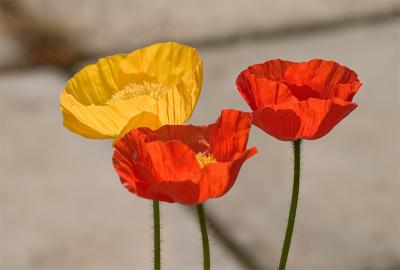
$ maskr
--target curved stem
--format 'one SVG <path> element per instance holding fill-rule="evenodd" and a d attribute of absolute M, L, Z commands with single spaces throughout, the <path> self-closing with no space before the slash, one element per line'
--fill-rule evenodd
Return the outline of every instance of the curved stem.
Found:
<path fill-rule="evenodd" d="M 161 243 L 160 228 L 160 217 L 159 202 L 154 200 L 153 203 L 153 216 L 154 222 L 153 226 L 154 230 L 154 270 L 160 270 L 161 268 L 161 248 L 160 241 Z"/>
<path fill-rule="evenodd" d="M 300 152 L 301 140 L 293 141 L 294 167 L 294 173 L 293 184 L 292 195 L 289 214 L 287 227 L 281 255 L 279 267 L 279 270 L 283 270 L 285 269 L 291 242 L 293 231 L 296 215 L 297 206 L 299 193 L 300 167 Z"/>
<path fill-rule="evenodd" d="M 209 270 L 210 268 L 210 256 L 209 245 L 207 229 L 205 213 L 204 212 L 203 204 L 198 204 L 197 207 L 198 214 L 202 237 L 203 251 L 203 256 L 204 270 Z"/>

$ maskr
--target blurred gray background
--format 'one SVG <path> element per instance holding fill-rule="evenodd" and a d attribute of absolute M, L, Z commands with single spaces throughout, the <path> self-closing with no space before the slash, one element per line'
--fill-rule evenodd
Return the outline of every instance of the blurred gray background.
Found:
<path fill-rule="evenodd" d="M 236 90 L 234 81 L 238 73 L 249 65 L 277 58 L 299 61 L 315 58 L 332 59 L 357 71 L 364 85 L 354 99 L 360 106 L 324 138 L 316 141 L 305 141 L 303 145 L 303 162 L 298 216 L 287 269 L 307 270 L 400 270 L 400 120 L 400 1 L 390 0 L 310 0 L 306 1 L 286 0 L 245 1 L 241 0 L 161 0 L 155 1 L 135 0 L 22 0 L 0 2 L 0 270 L 107 270 L 152 269 L 151 203 L 130 194 L 120 184 L 111 164 L 111 141 L 86 140 L 63 128 L 58 99 L 61 90 L 73 73 L 99 57 L 121 52 L 128 52 L 152 43 L 163 41 L 178 41 L 196 47 L 204 61 L 204 88 L 190 123 L 204 124 L 214 121 L 222 108 L 249 109 Z M 226 196 L 206 203 L 211 235 L 213 269 L 276 269 L 278 262 L 288 213 L 292 177 L 291 148 L 289 143 L 278 141 L 253 127 L 249 145 L 258 147 L 260 153 L 245 164 L 234 187 Z M 196 217 L 191 207 L 162 203 L 162 251 L 163 269 L 191 270 L 201 269 L 201 246 Z"/>

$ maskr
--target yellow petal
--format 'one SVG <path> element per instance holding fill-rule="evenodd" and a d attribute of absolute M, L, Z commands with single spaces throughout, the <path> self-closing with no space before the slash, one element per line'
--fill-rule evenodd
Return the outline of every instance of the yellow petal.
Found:
<path fill-rule="evenodd" d="M 184 76 L 193 74 L 194 70 L 201 69 L 201 60 L 197 52 L 194 48 L 181 44 L 173 42 L 166 42 L 152 45 L 135 51 L 125 57 L 121 62 L 121 70 L 126 74 L 137 74 L 141 73 L 146 74 L 151 77 L 155 78 L 160 82 L 167 82 L 173 79 L 178 79 Z"/>
<path fill-rule="evenodd" d="M 66 128 L 73 132 L 81 135 L 87 138 L 94 139 L 105 139 L 110 137 L 108 136 L 107 136 L 90 127 L 86 125 L 82 122 L 77 119 L 73 114 L 66 110 L 62 109 L 63 116 L 64 120 L 63 123 Z"/>
<path fill-rule="evenodd" d="M 185 45 L 173 42 L 166 42 L 152 45 L 143 49 L 135 51 L 121 61 L 121 71 L 126 74 L 125 79 L 129 78 L 129 74 L 146 74 L 149 80 L 153 80 L 159 83 L 167 85 L 170 89 L 159 101 L 156 108 L 153 112 L 159 116 L 162 124 L 182 124 L 188 120 L 191 116 L 200 94 L 202 85 L 202 62 L 196 50 Z"/>
<path fill-rule="evenodd" d="M 189 91 L 185 92 L 185 89 L 189 89 L 190 84 L 187 84 L 186 88 L 184 89 L 181 87 L 176 86 L 171 90 L 166 93 L 156 104 L 156 107 L 151 111 L 158 115 L 162 124 L 182 124 L 186 122 L 190 117 L 192 113 L 197 100 L 196 96 L 191 96 Z"/>
<path fill-rule="evenodd" d="M 108 138 L 113 138 L 119 134 L 120 132 L 132 118 L 149 108 L 154 108 L 156 102 L 151 96 L 140 96 L 136 98 L 128 100 L 119 100 L 111 104 L 105 106 L 93 105 L 86 106 L 81 104 L 72 96 L 63 92 L 61 96 L 61 105 L 64 118 L 64 125 L 70 130 L 88 138 L 95 138 L 99 139 Z M 82 126 L 91 128 L 80 132 Z M 74 118 L 67 116 L 72 114 Z"/>
<path fill-rule="evenodd" d="M 160 120 L 156 114 L 148 112 L 145 111 L 133 117 L 117 136 L 114 138 L 114 142 L 118 141 L 121 138 L 132 129 L 140 127 L 147 127 L 153 130 L 155 130 L 161 127 L 162 126 Z"/>
<path fill-rule="evenodd" d="M 163 124 L 182 124 L 190 118 L 201 91 L 202 77 L 202 62 L 195 49 L 178 43 L 169 42 L 152 45 L 135 51 L 128 55 L 116 55 L 100 59 L 96 64 L 85 67 L 69 81 L 61 95 L 60 102 L 64 118 L 64 125 L 72 131 L 88 138 L 114 138 L 120 136 L 123 127 L 154 126 L 154 121 Z M 137 116 L 144 112 L 156 115 L 153 117 Z"/>
<path fill-rule="evenodd" d="M 120 63 L 127 55 L 119 54 L 103 58 L 102 58 L 95 64 L 89 65 L 85 67 L 73 76 L 73 78 L 68 81 L 64 91 L 72 96 L 83 105 L 89 105 L 93 104 L 97 105 L 101 105 L 112 96 L 112 94 L 119 90 L 123 86 L 119 84 L 120 78 L 123 74 L 120 71 L 119 67 Z"/>

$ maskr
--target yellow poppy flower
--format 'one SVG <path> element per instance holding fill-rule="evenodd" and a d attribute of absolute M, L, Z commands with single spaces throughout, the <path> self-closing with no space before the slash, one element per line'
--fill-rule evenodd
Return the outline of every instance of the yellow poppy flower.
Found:
<path fill-rule="evenodd" d="M 127 55 L 121 54 L 99 59 L 97 63 L 85 67 L 70 79 L 61 94 L 60 103 L 64 119 L 64 126 L 70 130 L 85 137 L 98 139 L 103 138 L 119 138 L 131 129 L 136 127 L 143 126 L 154 129 L 166 124 L 182 124 L 190 118 L 201 91 L 202 79 L 202 62 L 196 50 L 182 44 L 170 42 L 152 45 L 135 51 Z"/>

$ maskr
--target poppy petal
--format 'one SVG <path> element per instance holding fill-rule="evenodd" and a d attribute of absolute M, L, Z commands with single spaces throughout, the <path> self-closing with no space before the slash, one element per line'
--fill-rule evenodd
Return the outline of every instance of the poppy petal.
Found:
<path fill-rule="evenodd" d="M 157 182 L 153 176 L 147 168 L 138 162 L 134 162 L 128 159 L 119 151 L 115 151 L 113 157 L 113 163 L 115 170 L 119 176 L 121 182 L 125 188 L 131 192 L 136 194 L 141 197 L 149 199 L 170 202 L 174 202 L 170 197 L 160 193 L 151 185 Z"/>
<path fill-rule="evenodd" d="M 184 204 L 199 204 L 211 198 L 216 198 L 221 196 L 228 192 L 235 182 L 241 167 L 245 161 L 247 159 L 257 153 L 256 148 L 251 148 L 238 156 L 233 160 L 229 162 L 213 163 L 207 165 L 194 176 L 191 176 L 196 180 L 178 181 L 163 181 L 159 184 L 159 188 L 163 190 L 176 202 Z"/>
<path fill-rule="evenodd" d="M 320 99 L 328 99 L 334 97 L 336 87 L 341 84 L 352 84 L 358 81 L 357 74 L 353 71 L 333 61 L 328 61 L 320 59 L 314 59 L 308 62 L 294 63 L 288 67 L 285 73 L 284 80 L 289 84 L 300 86 L 307 86 L 312 89 L 319 92 Z M 348 97 L 342 93 L 344 101 L 348 99 Z"/>
<path fill-rule="evenodd" d="M 326 134 L 347 115 L 356 108 L 356 104 L 338 99 L 328 100 L 321 100 L 311 98 L 300 102 L 280 104 L 266 107 L 253 113 L 253 123 L 260 128 L 272 136 L 284 141 L 302 139 L 318 139 Z"/>
<path fill-rule="evenodd" d="M 201 91 L 202 81 L 202 62 L 196 50 L 188 46 L 173 42 L 167 42 L 163 43 L 155 44 L 134 52 L 127 56 L 121 63 L 121 70 L 128 75 L 134 76 L 137 74 L 145 74 L 157 82 L 168 86 L 170 89 L 156 105 L 155 112 L 159 117 L 162 124 L 182 124 L 189 119 L 196 104 Z"/>
<path fill-rule="evenodd" d="M 336 125 L 356 108 L 357 104 L 350 102 L 343 101 L 339 99 L 334 99 L 326 111 L 325 115 L 319 125 L 318 128 L 312 136 L 312 139 L 317 139 L 325 135 L 333 129 Z"/>
<path fill-rule="evenodd" d="M 235 110 L 223 110 L 219 118 L 216 123 L 211 126 L 208 140 L 210 144 L 210 151 L 217 160 L 222 162 L 224 161 L 231 160 L 234 154 L 239 152 L 243 152 L 246 148 L 247 143 L 250 129 L 251 125 L 251 115 L 248 113 Z"/>
<path fill-rule="evenodd" d="M 197 81 L 201 84 L 202 78 L 202 62 L 197 52 L 194 48 L 175 42 L 164 42 L 151 45 L 135 51 L 126 56 L 121 63 L 120 67 L 123 73 L 127 75 L 143 74 L 147 74 L 147 76 L 154 77 L 158 82 L 170 84 L 180 81 L 184 77 L 189 76 L 193 76 L 197 77 Z"/>
<path fill-rule="evenodd" d="M 89 125 L 87 125 L 77 119 L 74 114 L 63 108 L 62 107 L 63 120 L 63 124 L 67 129 L 84 137 L 94 139 L 105 139 L 110 137 L 101 133 L 97 130 Z"/>
<path fill-rule="evenodd" d="M 133 99 L 117 101 L 107 106 L 94 105 L 86 106 L 77 101 L 73 96 L 64 92 L 61 95 L 60 100 L 61 108 L 64 116 L 64 126 L 73 131 L 79 131 L 82 125 L 88 127 L 95 132 L 90 133 L 86 132 L 77 132 L 81 135 L 90 138 L 111 138 L 116 137 L 132 118 L 144 111 L 151 111 L 154 106 L 156 101 L 151 96 L 140 96 Z M 66 115 L 72 115 L 73 117 L 65 118 Z"/>
<path fill-rule="evenodd" d="M 100 58 L 96 64 L 89 65 L 85 67 L 77 73 L 70 79 L 65 87 L 64 92 L 66 94 L 72 95 L 78 102 L 84 105 L 103 105 L 112 95 L 114 93 L 123 87 L 119 83 L 120 71 L 119 66 L 121 62 L 126 56 L 125 54 L 118 54 L 108 57 Z"/>
<path fill-rule="evenodd" d="M 334 97 L 347 101 L 351 102 L 354 96 L 361 87 L 362 85 L 363 84 L 358 81 L 357 81 L 350 84 L 339 84 L 332 90 L 333 94 Z"/>
<path fill-rule="evenodd" d="M 199 199 L 200 195 L 200 188 L 198 184 L 190 180 L 186 180 L 184 181 L 178 181 L 180 182 L 172 181 L 163 181 L 158 184 L 157 190 L 163 194 L 167 194 L 171 201 L 180 203 L 185 204 L 191 205 L 200 203 Z"/>
<path fill-rule="evenodd" d="M 236 155 L 235 159 L 229 162 L 224 162 L 212 163 L 207 165 L 202 169 L 198 175 L 199 180 L 198 180 L 200 188 L 200 194 L 197 203 L 201 203 L 210 198 L 216 198 L 222 196 L 229 191 L 235 182 L 239 173 L 241 167 L 245 161 L 257 153 L 257 149 L 254 147 L 240 154 Z"/>
<path fill-rule="evenodd" d="M 207 151 L 209 147 L 209 143 L 206 141 L 209 128 L 208 126 L 181 125 L 164 125 L 154 132 L 159 140 L 163 141 L 176 140 L 180 141 L 187 145 L 196 153 L 203 152 Z"/>
<path fill-rule="evenodd" d="M 298 133 L 300 129 L 301 123 L 301 119 L 288 105 L 282 106 L 274 105 L 276 106 L 268 106 L 261 109 L 253 112 L 253 124 L 272 136 L 280 140 L 286 141 L 290 141 L 295 140 Z"/>
<path fill-rule="evenodd" d="M 200 168 L 194 153 L 188 146 L 178 141 L 171 141 L 165 142 L 155 141 L 153 142 L 146 143 L 146 149 L 148 152 L 148 165 L 157 179 L 176 181 L 186 180 L 192 173 Z"/>
<path fill-rule="evenodd" d="M 167 179 L 171 181 L 184 181 L 186 176 L 199 169 L 199 166 L 192 150 L 178 141 L 171 141 L 164 143 L 158 141 L 154 141 L 155 138 L 151 136 L 152 130 L 142 128 L 133 130 L 125 135 L 122 139 L 118 141 L 114 144 L 115 150 L 113 157 L 114 168 L 120 177 L 122 183 L 128 190 L 142 197 L 172 202 L 168 194 L 159 186 L 162 179 Z"/>
<path fill-rule="evenodd" d="M 140 113 L 132 118 L 128 123 L 114 139 L 114 143 L 120 139 L 127 133 L 131 130 L 137 128 L 142 127 L 146 127 L 155 130 L 161 127 L 161 123 L 160 120 L 156 114 L 149 112 L 145 111 L 141 113 Z"/>
<path fill-rule="evenodd" d="M 265 62 L 261 64 L 256 64 L 249 67 L 248 68 L 251 74 L 252 74 L 258 78 L 265 78 L 269 80 L 276 81 L 281 81 L 284 79 L 285 73 L 288 67 L 294 64 L 295 62 L 288 61 L 279 59 L 274 59 L 276 60 L 270 60 Z"/>
<path fill-rule="evenodd" d="M 271 80 L 266 77 L 260 77 L 254 74 L 248 69 L 241 72 L 237 78 L 236 83 L 238 89 L 240 93 L 252 110 L 256 110 L 268 105 L 273 104 L 277 104 L 285 102 L 292 98 L 292 93 L 287 85 L 278 81 Z M 266 89 L 270 89 L 267 92 Z"/>

